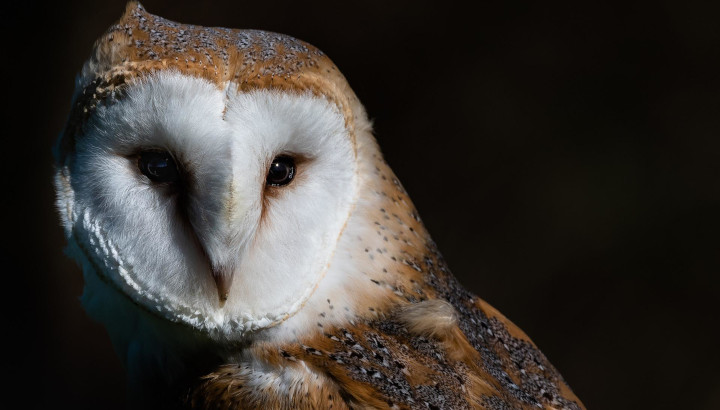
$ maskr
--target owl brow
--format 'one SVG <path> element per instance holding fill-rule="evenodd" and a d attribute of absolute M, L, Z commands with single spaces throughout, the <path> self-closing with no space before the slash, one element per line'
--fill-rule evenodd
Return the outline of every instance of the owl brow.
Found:
<path fill-rule="evenodd" d="M 76 139 L 82 132 L 84 127 L 88 120 L 100 105 L 109 100 L 116 101 L 124 96 L 127 85 L 127 76 L 123 73 L 119 73 L 108 78 L 98 77 L 85 86 L 75 99 L 67 122 L 60 139 L 56 148 L 56 158 L 58 164 L 64 164 L 67 158 L 74 152 Z"/>

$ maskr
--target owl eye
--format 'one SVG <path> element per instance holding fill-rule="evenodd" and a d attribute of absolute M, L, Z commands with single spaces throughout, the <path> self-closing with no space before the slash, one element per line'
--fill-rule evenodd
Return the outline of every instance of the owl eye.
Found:
<path fill-rule="evenodd" d="M 272 162 L 269 169 L 266 180 L 266 184 L 270 186 L 276 186 L 274 187 L 285 186 L 291 182 L 295 175 L 295 163 L 293 158 L 286 156 L 277 156 Z"/>
<path fill-rule="evenodd" d="M 140 153 L 138 164 L 140 171 L 152 181 L 160 183 L 171 183 L 177 181 L 180 175 L 175 161 L 170 153 L 166 151 L 144 151 Z"/>

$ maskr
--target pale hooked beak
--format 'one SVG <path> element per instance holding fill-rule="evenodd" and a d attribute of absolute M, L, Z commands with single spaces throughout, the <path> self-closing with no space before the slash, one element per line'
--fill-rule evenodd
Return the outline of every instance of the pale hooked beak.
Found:
<path fill-rule="evenodd" d="M 212 275 L 217 287 L 218 294 L 220 307 L 223 307 L 228 298 L 230 289 L 233 279 L 233 269 L 226 266 L 218 266 L 212 268 Z"/>

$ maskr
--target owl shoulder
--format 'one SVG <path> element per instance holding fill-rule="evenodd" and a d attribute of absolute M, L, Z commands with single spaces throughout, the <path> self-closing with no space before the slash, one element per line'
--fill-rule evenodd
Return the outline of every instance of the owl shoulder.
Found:
<path fill-rule="evenodd" d="M 238 406 L 246 407 L 301 408 L 409 408 L 469 408 L 546 407 L 578 409 L 583 407 L 556 370 L 523 332 L 488 304 L 468 293 L 461 307 L 440 298 L 399 306 L 389 314 L 381 314 L 373 319 L 348 322 L 345 326 L 327 327 L 310 337 L 286 344 L 261 343 L 249 349 L 242 363 L 225 365 L 205 377 L 189 396 L 196 403 L 213 403 L 195 408 Z"/>

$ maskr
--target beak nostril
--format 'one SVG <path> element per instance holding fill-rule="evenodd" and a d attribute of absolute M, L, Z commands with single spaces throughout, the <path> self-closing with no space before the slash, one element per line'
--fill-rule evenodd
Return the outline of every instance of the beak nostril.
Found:
<path fill-rule="evenodd" d="M 232 284 L 233 270 L 227 266 L 212 266 L 212 275 L 217 287 L 218 295 L 219 299 L 220 307 L 223 307 L 228 298 L 230 288 Z"/>

